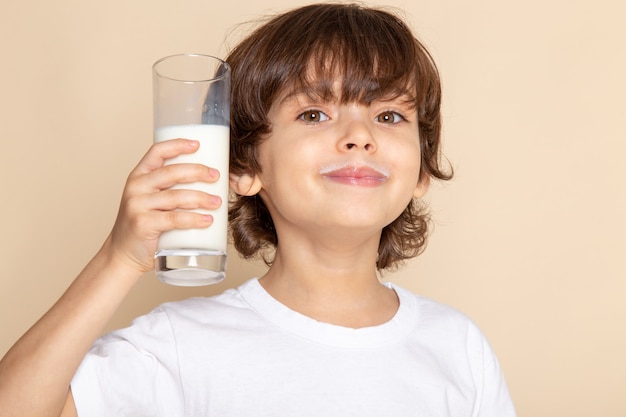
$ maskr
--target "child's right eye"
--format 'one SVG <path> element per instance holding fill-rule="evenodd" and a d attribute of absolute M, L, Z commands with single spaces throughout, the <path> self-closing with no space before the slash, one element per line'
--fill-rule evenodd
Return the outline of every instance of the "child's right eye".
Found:
<path fill-rule="evenodd" d="M 329 118 L 326 114 L 321 111 L 317 110 L 307 110 L 298 116 L 298 119 L 302 120 L 307 123 L 317 123 L 329 120 Z"/>

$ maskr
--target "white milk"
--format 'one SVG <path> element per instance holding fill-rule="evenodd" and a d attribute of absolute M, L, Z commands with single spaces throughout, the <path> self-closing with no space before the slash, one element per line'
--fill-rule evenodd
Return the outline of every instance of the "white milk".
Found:
<path fill-rule="evenodd" d="M 159 240 L 158 250 L 171 249 L 192 249 L 217 250 L 226 253 L 227 244 L 228 194 L 229 127 L 217 125 L 178 125 L 158 128 L 154 134 L 154 142 L 158 142 L 178 138 L 192 139 L 199 141 L 200 147 L 195 153 L 178 156 L 167 161 L 166 165 L 177 163 L 198 163 L 220 170 L 220 179 L 214 183 L 199 183 L 182 184 L 172 187 L 197 190 L 220 196 L 222 200 L 222 206 L 216 210 L 195 210 L 195 211 L 213 215 L 214 223 L 210 227 L 203 229 L 174 230 L 163 233 Z"/>

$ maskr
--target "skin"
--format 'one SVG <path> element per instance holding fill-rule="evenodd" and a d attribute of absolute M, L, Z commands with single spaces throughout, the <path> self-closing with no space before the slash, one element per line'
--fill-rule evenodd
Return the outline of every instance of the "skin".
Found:
<path fill-rule="evenodd" d="M 280 242 L 273 265 L 260 282 L 271 295 L 293 309 L 321 321 L 356 328 L 387 322 L 397 311 L 398 301 L 394 292 L 378 282 L 375 267 L 376 253 L 382 228 L 398 216 L 413 197 L 421 197 L 428 187 L 428 180 L 419 181 L 420 155 L 415 111 L 400 100 L 363 105 L 313 102 L 304 95 L 297 95 L 278 102 L 271 110 L 273 132 L 260 149 L 262 173 L 252 176 L 231 177 L 231 187 L 241 195 L 260 194 L 272 214 Z M 0 362 L 0 413 L 1 417 L 46 416 L 76 416 L 75 405 L 69 388 L 71 380 L 82 359 L 123 300 L 142 275 L 153 268 L 153 258 L 159 234 L 174 228 L 208 228 L 212 222 L 211 216 L 175 210 L 201 208 L 213 210 L 222 203 L 218 198 L 201 192 L 169 189 L 174 184 L 200 181 L 214 182 L 220 173 L 200 165 L 186 164 L 163 166 L 166 159 L 197 150 L 198 142 L 180 139 L 153 145 L 129 176 L 123 194 L 117 219 L 111 232 L 98 252 L 58 301 L 12 348 Z"/>
<path fill-rule="evenodd" d="M 390 319 L 397 312 L 398 300 L 393 291 L 380 284 L 376 275 L 375 262 L 382 228 L 398 217 L 413 197 L 421 197 L 428 189 L 428 181 L 419 181 L 420 157 L 416 111 L 401 98 L 391 101 L 379 101 L 367 105 L 314 101 L 306 94 L 297 94 L 279 101 L 271 110 L 272 130 L 271 137 L 261 145 L 259 156 L 263 171 L 252 178 L 243 178 L 239 192 L 249 195 L 259 193 L 271 213 L 280 242 L 290 242 L 278 246 L 273 266 L 260 281 L 266 290 L 281 302 L 294 310 L 324 322 L 356 328 L 380 324 Z M 371 167 L 386 174 L 380 175 L 371 172 Z M 338 172 L 332 167 L 343 167 Z"/>
<path fill-rule="evenodd" d="M 176 228 L 199 228 L 211 226 L 212 217 L 174 210 L 198 208 L 213 210 L 221 204 L 218 198 L 199 192 L 167 189 L 174 184 L 198 181 L 214 182 L 220 173 L 201 165 L 190 164 L 164 167 L 164 161 L 180 154 L 195 152 L 199 146 L 197 141 L 174 140 L 153 145 L 128 178 L 116 223 L 102 247 L 54 306 L 16 343 L 0 362 L 0 413 L 1 417 L 36 416 L 76 416 L 73 398 L 69 391 L 70 381 L 84 356 L 125 297 L 142 275 L 153 268 L 153 256 L 160 233 Z"/>

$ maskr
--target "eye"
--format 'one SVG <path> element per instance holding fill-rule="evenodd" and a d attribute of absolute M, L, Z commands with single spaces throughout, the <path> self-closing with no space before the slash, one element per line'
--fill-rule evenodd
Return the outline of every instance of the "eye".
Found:
<path fill-rule="evenodd" d="M 377 121 L 377 122 L 389 124 L 395 124 L 406 120 L 402 115 L 396 112 L 392 111 L 386 111 L 376 116 L 375 120 Z"/>
<path fill-rule="evenodd" d="M 321 111 L 317 110 L 307 110 L 298 116 L 298 119 L 302 120 L 307 123 L 316 123 L 323 122 L 329 120 L 329 118 L 326 114 Z"/>

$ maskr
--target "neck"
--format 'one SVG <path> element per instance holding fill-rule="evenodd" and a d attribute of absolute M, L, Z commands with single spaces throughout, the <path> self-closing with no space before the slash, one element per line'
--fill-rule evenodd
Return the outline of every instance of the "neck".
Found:
<path fill-rule="evenodd" d="M 375 266 L 378 243 L 377 239 L 352 245 L 337 244 L 335 240 L 329 243 L 321 242 L 301 242 L 284 247 L 279 246 L 272 266 L 259 282 L 276 299 L 291 309 L 320 321 L 350 327 L 365 327 L 385 323 L 397 312 L 398 301 L 394 292 L 379 283 Z"/>

